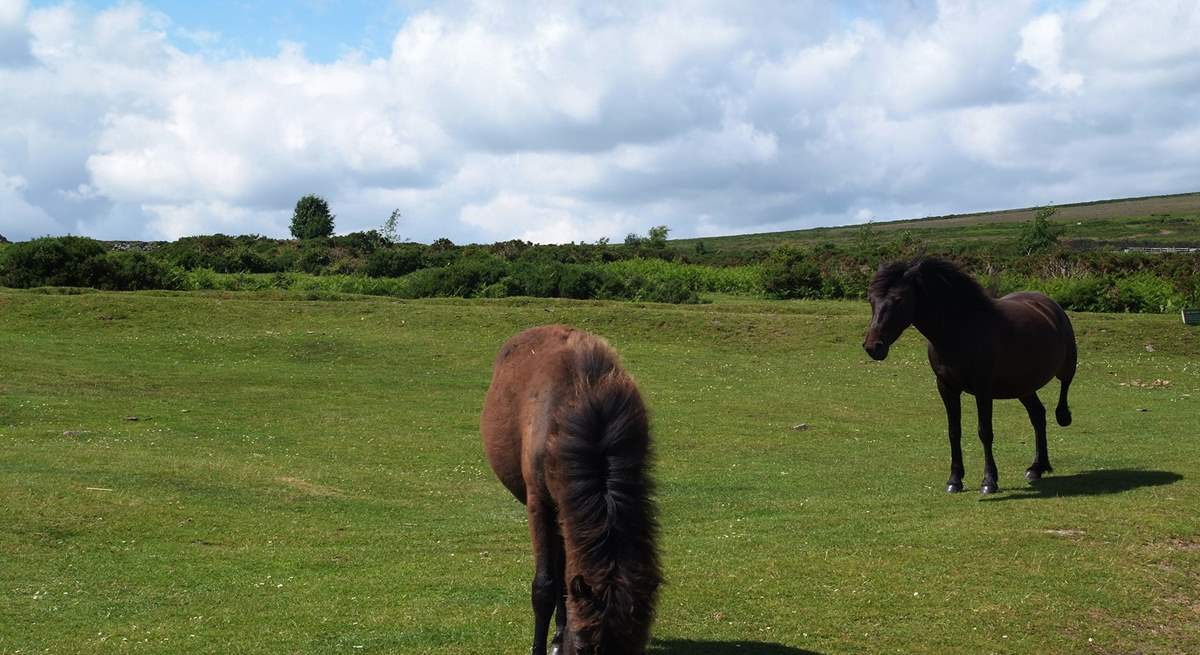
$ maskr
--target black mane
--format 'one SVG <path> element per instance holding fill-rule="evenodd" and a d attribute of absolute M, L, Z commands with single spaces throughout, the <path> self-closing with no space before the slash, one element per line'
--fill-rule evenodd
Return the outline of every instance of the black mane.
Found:
<path fill-rule="evenodd" d="M 933 257 L 922 257 L 909 261 L 896 262 L 882 266 L 870 284 L 869 292 L 872 297 L 880 297 L 885 295 L 898 284 L 911 283 L 921 297 L 943 307 L 958 309 L 968 309 L 990 306 L 991 297 L 976 280 L 952 262 Z"/>

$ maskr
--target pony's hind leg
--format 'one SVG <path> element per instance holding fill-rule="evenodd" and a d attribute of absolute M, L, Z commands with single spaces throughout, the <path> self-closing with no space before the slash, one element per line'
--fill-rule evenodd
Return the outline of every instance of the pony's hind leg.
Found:
<path fill-rule="evenodd" d="M 1035 433 L 1035 458 L 1026 472 L 1026 479 L 1032 481 L 1040 479 L 1043 473 L 1052 472 L 1052 468 L 1048 459 L 1046 428 L 1047 424 L 1045 408 L 1035 392 L 1020 399 L 1026 410 Z"/>
<path fill-rule="evenodd" d="M 564 592 L 562 575 L 558 570 L 558 564 L 562 559 L 562 542 L 557 530 L 556 513 L 538 498 L 531 494 L 528 504 L 528 517 L 535 559 L 535 574 L 532 585 L 531 596 L 534 618 L 534 631 L 531 655 L 545 655 L 550 620 Z"/>

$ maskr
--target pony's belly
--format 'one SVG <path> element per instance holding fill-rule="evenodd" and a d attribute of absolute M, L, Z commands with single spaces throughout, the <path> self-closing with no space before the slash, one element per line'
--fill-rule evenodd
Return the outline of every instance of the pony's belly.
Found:
<path fill-rule="evenodd" d="M 1053 378 L 1053 371 L 1025 371 L 1020 375 L 1012 377 L 1001 376 L 994 380 L 992 388 L 992 397 L 999 399 L 1012 399 L 1024 397 L 1039 390 L 1050 382 Z"/>
<path fill-rule="evenodd" d="M 1050 382 L 1054 376 L 1054 371 L 1049 362 L 1042 361 L 1035 367 L 993 367 L 989 374 L 986 367 L 978 367 L 973 369 L 969 367 L 948 365 L 940 362 L 932 366 L 935 376 L 954 389 L 959 389 L 972 395 L 977 395 L 983 389 L 987 389 L 990 397 L 1000 399 L 1020 398 L 1035 392 Z"/>

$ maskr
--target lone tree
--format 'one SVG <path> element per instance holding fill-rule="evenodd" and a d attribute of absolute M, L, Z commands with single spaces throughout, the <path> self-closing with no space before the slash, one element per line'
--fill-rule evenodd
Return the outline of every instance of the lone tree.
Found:
<path fill-rule="evenodd" d="M 300 198 L 295 207 L 290 229 L 293 237 L 299 239 L 311 239 L 332 236 L 334 229 L 334 217 L 330 212 L 328 204 L 323 198 L 314 194 L 310 194 Z"/>
<path fill-rule="evenodd" d="M 391 244 L 398 243 L 400 240 L 398 232 L 398 227 L 403 215 L 398 208 L 392 211 L 389 217 L 385 222 L 381 230 L 382 235 L 385 241 Z"/>
<path fill-rule="evenodd" d="M 1031 221 L 1022 225 L 1018 242 L 1018 246 L 1022 255 L 1030 255 L 1050 248 L 1055 245 L 1062 230 L 1061 226 L 1050 223 L 1049 219 L 1055 215 L 1057 209 L 1051 206 L 1039 207 L 1034 217 Z"/>
<path fill-rule="evenodd" d="M 667 242 L 667 237 L 670 231 L 669 227 L 665 225 L 658 225 L 660 226 L 651 227 L 648 232 L 648 242 L 651 247 L 657 250 L 665 249 Z"/>

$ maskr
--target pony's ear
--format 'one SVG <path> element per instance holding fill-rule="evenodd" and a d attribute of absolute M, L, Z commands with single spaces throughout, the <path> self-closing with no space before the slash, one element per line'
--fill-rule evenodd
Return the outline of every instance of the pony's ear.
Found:
<path fill-rule="evenodd" d="M 912 281 L 920 276 L 924 269 L 927 260 L 923 258 L 917 258 L 905 269 L 902 278 L 906 281 Z"/>
<path fill-rule="evenodd" d="M 576 575 L 571 581 L 569 586 L 571 595 L 579 599 L 590 600 L 593 598 L 593 593 L 591 588 L 581 575 Z"/>

